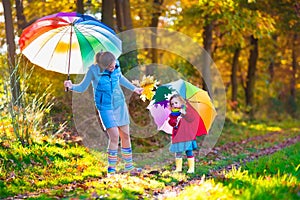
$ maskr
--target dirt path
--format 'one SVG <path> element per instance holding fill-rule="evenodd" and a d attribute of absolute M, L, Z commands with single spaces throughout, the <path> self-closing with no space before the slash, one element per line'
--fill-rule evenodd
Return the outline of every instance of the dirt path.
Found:
<path fill-rule="evenodd" d="M 258 158 L 263 156 L 272 154 L 280 150 L 289 146 L 298 143 L 296 142 L 300 142 L 300 135 L 297 136 L 292 138 L 288 138 L 285 140 L 270 147 L 259 149 L 257 152 L 251 153 L 245 158 L 237 162 L 235 162 L 221 169 L 215 170 L 212 171 L 210 175 L 215 173 L 219 173 L 221 171 L 226 170 L 230 170 L 234 167 L 237 168 L 246 163 L 254 160 Z M 275 134 L 271 134 L 266 137 L 260 137 L 256 139 L 259 140 L 267 138 L 272 136 Z M 253 138 L 249 139 L 251 140 L 243 141 L 244 143 L 248 142 L 253 141 Z"/>

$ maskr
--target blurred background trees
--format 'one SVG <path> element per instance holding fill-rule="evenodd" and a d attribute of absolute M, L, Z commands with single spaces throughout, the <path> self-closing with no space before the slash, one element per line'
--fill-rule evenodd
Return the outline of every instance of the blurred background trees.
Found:
<path fill-rule="evenodd" d="M 40 17 L 58 12 L 67 12 L 74 11 L 92 15 L 114 29 L 117 33 L 135 28 L 148 27 L 166 28 L 184 33 L 190 37 L 206 50 L 215 63 L 222 76 L 226 88 L 227 98 L 228 117 L 233 116 L 245 117 L 251 119 L 268 119 L 283 120 L 287 118 L 299 118 L 300 108 L 299 92 L 300 84 L 299 72 L 300 52 L 299 40 L 300 26 L 300 7 L 298 2 L 293 0 L 266 1 L 244 0 L 153 0 L 149 1 L 143 0 L 63 0 L 59 1 L 51 0 L 34 1 L 30 0 L 2 0 L 0 41 L 1 49 L 1 92 L 4 88 L 4 81 L 10 81 L 11 94 L 14 104 L 18 104 L 17 99 L 23 89 L 19 83 L 21 79 L 19 73 L 23 73 L 24 66 L 30 70 L 33 66 L 20 54 L 17 41 L 22 29 L 30 24 Z M 200 76 L 195 71 L 190 64 L 170 53 L 155 49 L 143 49 L 123 55 L 120 59 L 124 71 L 141 64 L 146 65 L 153 63 L 167 63 L 185 77 L 192 82 Z M 69 106 L 70 96 L 63 92 L 62 83 L 66 76 L 52 72 L 46 72 L 36 66 L 26 84 L 28 94 L 38 93 L 53 84 L 50 90 L 57 102 L 52 108 L 58 112 Z M 208 67 L 204 67 L 202 74 L 209 77 L 210 72 Z M 213 83 L 203 83 L 202 88 L 209 89 Z M 155 46 L 157 42 L 154 36 L 150 42 Z M 122 39 L 126 46 L 126 37 Z M 151 68 L 146 73 L 151 75 Z"/>

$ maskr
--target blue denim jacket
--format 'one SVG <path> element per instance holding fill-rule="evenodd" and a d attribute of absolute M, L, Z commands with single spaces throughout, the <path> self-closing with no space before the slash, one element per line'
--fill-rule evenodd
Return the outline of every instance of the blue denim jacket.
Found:
<path fill-rule="evenodd" d="M 112 110 L 116 107 L 123 104 L 125 100 L 124 94 L 120 86 L 120 84 L 125 87 L 132 91 L 136 88 L 128 79 L 124 77 L 118 64 L 113 72 L 106 70 L 102 71 L 98 65 L 92 65 L 89 69 L 82 81 L 78 84 L 73 84 L 71 90 L 78 92 L 83 92 L 87 89 L 92 81 L 92 85 L 94 93 L 94 98 L 95 104 L 98 110 Z"/>

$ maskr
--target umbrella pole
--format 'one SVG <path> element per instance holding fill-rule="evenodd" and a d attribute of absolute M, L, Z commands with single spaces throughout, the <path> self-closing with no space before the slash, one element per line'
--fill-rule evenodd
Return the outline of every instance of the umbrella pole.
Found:
<path fill-rule="evenodd" d="M 71 55 L 72 41 L 72 30 L 73 24 L 71 24 L 70 40 L 69 51 L 68 66 L 68 71 L 67 80 L 70 80 L 70 67 Z M 67 86 L 66 91 L 69 91 L 69 89 Z"/>

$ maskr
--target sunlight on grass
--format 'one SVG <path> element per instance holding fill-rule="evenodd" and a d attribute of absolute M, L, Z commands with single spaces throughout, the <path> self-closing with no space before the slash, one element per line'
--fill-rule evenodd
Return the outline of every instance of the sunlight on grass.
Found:
<path fill-rule="evenodd" d="M 228 187 L 223 186 L 223 184 L 219 183 L 214 183 L 216 182 L 212 179 L 211 179 L 204 182 L 200 182 L 199 185 L 193 185 L 188 187 L 182 192 L 181 192 L 179 196 L 176 196 L 176 194 L 171 194 L 165 199 L 180 199 L 197 200 L 218 199 L 233 199 L 234 194 L 233 193 Z"/>
<path fill-rule="evenodd" d="M 300 121 L 298 120 L 288 120 L 279 122 L 277 121 L 273 121 L 269 120 L 271 121 L 242 121 L 236 122 L 228 121 L 224 124 L 224 128 L 221 134 L 217 143 L 217 146 L 223 145 L 229 142 L 231 142 L 242 141 L 242 140 L 257 136 L 261 136 L 270 133 L 279 132 L 287 136 L 283 136 L 285 137 L 293 137 L 298 135 L 300 131 Z"/>
<path fill-rule="evenodd" d="M 270 174 L 268 175 L 282 174 L 286 173 L 299 177 L 299 181 L 300 179 L 300 171 L 298 165 L 299 167 L 300 161 L 300 143 L 296 143 L 296 144 L 275 153 L 271 156 L 266 156 L 259 158 L 259 159 L 246 164 L 244 168 L 247 170 L 251 171 L 251 173 L 261 175 Z"/>
<path fill-rule="evenodd" d="M 249 171 L 243 171 L 240 169 L 234 169 L 225 175 L 226 181 L 225 179 L 225 184 L 229 184 L 226 186 L 236 192 L 240 191 L 239 197 L 247 199 L 293 199 L 298 194 L 294 193 L 297 189 L 299 182 L 295 176 L 290 175 L 286 174 L 280 175 L 281 174 L 258 176 L 249 174 Z"/>
<path fill-rule="evenodd" d="M 300 128 L 291 128 L 291 131 L 297 132 L 295 131 L 300 132 Z"/>
<path fill-rule="evenodd" d="M 58 146 L 55 144 L 47 143 L 43 145 L 35 144 L 28 147 L 24 147 L 19 143 L 14 143 L 8 148 L 0 148 L 0 163 L 1 168 L 5 168 L 5 172 L 1 170 L 1 177 L 4 177 L 0 181 L 0 185 L 4 185 L 0 189 L 0 193 L 5 196 L 18 194 L 27 191 L 33 191 L 39 188 L 48 188 L 55 185 L 66 184 L 76 181 L 82 181 L 87 178 L 94 177 L 102 177 L 106 170 L 104 167 L 106 163 L 101 159 L 105 156 L 100 153 L 94 153 L 82 146 L 72 146 L 65 144 L 59 144 Z"/>
<path fill-rule="evenodd" d="M 282 150 L 270 156 L 265 156 L 246 164 L 245 169 L 240 168 L 238 169 L 234 168 L 228 172 L 224 172 L 214 179 L 204 180 L 187 188 L 182 192 L 175 199 L 271 199 L 299 199 L 300 179 L 300 166 L 299 162 L 300 158 L 300 143 L 296 143 L 296 144 Z M 169 198 L 174 200 L 173 196 Z"/>
<path fill-rule="evenodd" d="M 144 178 L 131 176 L 119 174 L 117 174 L 111 177 L 101 179 L 98 181 L 93 181 L 86 183 L 86 187 L 93 188 L 87 191 L 93 196 L 99 197 L 104 196 L 110 199 L 139 199 L 137 195 L 143 195 L 146 189 L 148 191 L 154 190 L 153 191 L 160 189 L 160 190 L 164 188 L 165 184 L 156 180 L 154 180 L 148 177 Z"/>
<path fill-rule="evenodd" d="M 282 175 L 278 174 L 271 176 L 272 175 L 259 176 L 251 175 L 247 170 L 243 170 L 239 169 L 234 169 L 226 173 L 224 172 L 223 176 L 217 183 L 214 179 L 210 179 L 203 181 L 199 182 L 188 187 L 182 192 L 178 196 L 174 196 L 174 194 L 169 194 L 168 199 L 196 199 L 194 200 L 203 199 L 271 199 L 296 199 L 298 194 L 297 194 L 300 184 L 299 180 L 294 176 L 287 174 Z"/>
<path fill-rule="evenodd" d="M 262 132 L 263 130 L 263 132 L 267 131 L 270 132 L 281 131 L 282 129 L 280 127 L 276 126 L 271 126 L 263 123 L 255 124 L 250 124 L 246 122 L 243 122 L 239 124 L 241 125 L 248 128 L 252 129 L 256 131 Z"/>

